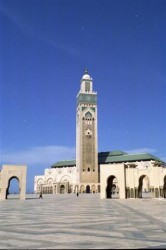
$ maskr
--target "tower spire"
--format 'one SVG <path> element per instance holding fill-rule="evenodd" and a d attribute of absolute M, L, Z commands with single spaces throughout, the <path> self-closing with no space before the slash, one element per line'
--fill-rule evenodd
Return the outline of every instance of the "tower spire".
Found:
<path fill-rule="evenodd" d="M 84 74 L 88 74 L 88 70 L 86 66 Z"/>

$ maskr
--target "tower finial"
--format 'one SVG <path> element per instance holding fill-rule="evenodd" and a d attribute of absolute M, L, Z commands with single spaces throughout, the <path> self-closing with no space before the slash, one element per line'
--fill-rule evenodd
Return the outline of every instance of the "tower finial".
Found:
<path fill-rule="evenodd" d="M 88 70 L 86 66 L 85 71 L 85 72 L 83 73 L 88 74 Z"/>

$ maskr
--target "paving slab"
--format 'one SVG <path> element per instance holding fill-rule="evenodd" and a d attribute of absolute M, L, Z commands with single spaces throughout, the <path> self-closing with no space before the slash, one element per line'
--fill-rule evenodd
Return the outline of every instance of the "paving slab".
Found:
<path fill-rule="evenodd" d="M 129 199 L 125 200 L 115 199 L 100 199 L 100 194 L 79 194 L 78 198 L 75 194 L 59 194 L 55 195 L 49 194 L 44 194 L 42 199 L 38 199 L 38 195 L 32 194 L 26 194 L 26 200 L 19 200 L 16 195 L 10 196 L 8 200 L 0 201 L 0 249 L 125 249 L 145 249 L 151 248 L 166 249 L 166 199 Z"/>

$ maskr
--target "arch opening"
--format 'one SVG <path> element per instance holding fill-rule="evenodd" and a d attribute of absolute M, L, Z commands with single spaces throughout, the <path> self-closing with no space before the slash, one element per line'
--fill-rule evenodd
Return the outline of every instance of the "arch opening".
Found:
<path fill-rule="evenodd" d="M 81 185 L 80 189 L 80 193 L 85 193 L 85 189 L 84 185 Z"/>
<path fill-rule="evenodd" d="M 75 193 L 79 192 L 79 186 L 77 184 L 74 189 L 74 193 Z"/>
<path fill-rule="evenodd" d="M 86 187 L 86 193 L 90 193 L 90 186 L 88 184 Z"/>
<path fill-rule="evenodd" d="M 106 198 L 119 198 L 119 191 L 118 182 L 117 178 L 113 175 L 112 175 L 108 177 L 107 181 L 106 194 Z"/>
<path fill-rule="evenodd" d="M 141 175 L 139 179 L 138 192 L 138 198 L 150 198 L 151 196 L 150 190 L 150 186 L 149 177 L 146 175 L 142 175 L 142 177 Z"/>
<path fill-rule="evenodd" d="M 63 194 L 65 193 L 65 187 L 66 186 L 62 185 L 60 187 L 60 193 Z"/>
<path fill-rule="evenodd" d="M 14 176 L 12 176 L 8 181 L 8 185 L 6 191 L 6 199 L 10 199 L 13 198 L 11 199 L 15 198 L 19 198 L 20 194 L 19 180 L 18 177 Z"/>

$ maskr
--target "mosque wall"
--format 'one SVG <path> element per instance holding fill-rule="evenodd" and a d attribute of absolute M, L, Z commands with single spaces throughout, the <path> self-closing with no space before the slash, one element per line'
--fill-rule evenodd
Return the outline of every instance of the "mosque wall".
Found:
<path fill-rule="evenodd" d="M 157 198 L 162 197 L 166 198 L 166 169 L 163 165 L 159 164 L 159 165 L 154 164 L 154 161 L 150 161 L 146 162 L 142 161 L 142 162 L 125 163 L 117 164 L 104 164 L 100 165 L 100 178 L 101 192 L 100 196 L 103 200 L 103 198 L 112 198 L 112 194 L 116 192 L 120 195 L 117 197 L 123 199 L 126 198 L 144 198 L 142 197 Z M 116 178 L 116 189 L 114 186 L 114 181 Z"/>
<path fill-rule="evenodd" d="M 59 193 L 60 191 L 60 186 L 65 184 L 65 188 L 66 186 L 68 191 L 70 191 L 71 186 L 76 184 L 76 166 L 73 167 L 65 167 L 59 168 L 45 169 L 44 175 L 39 176 L 35 176 L 34 185 L 34 189 L 35 193 L 43 192 L 44 190 L 44 193 Z M 66 185 L 66 183 L 68 183 L 67 187 Z"/>

